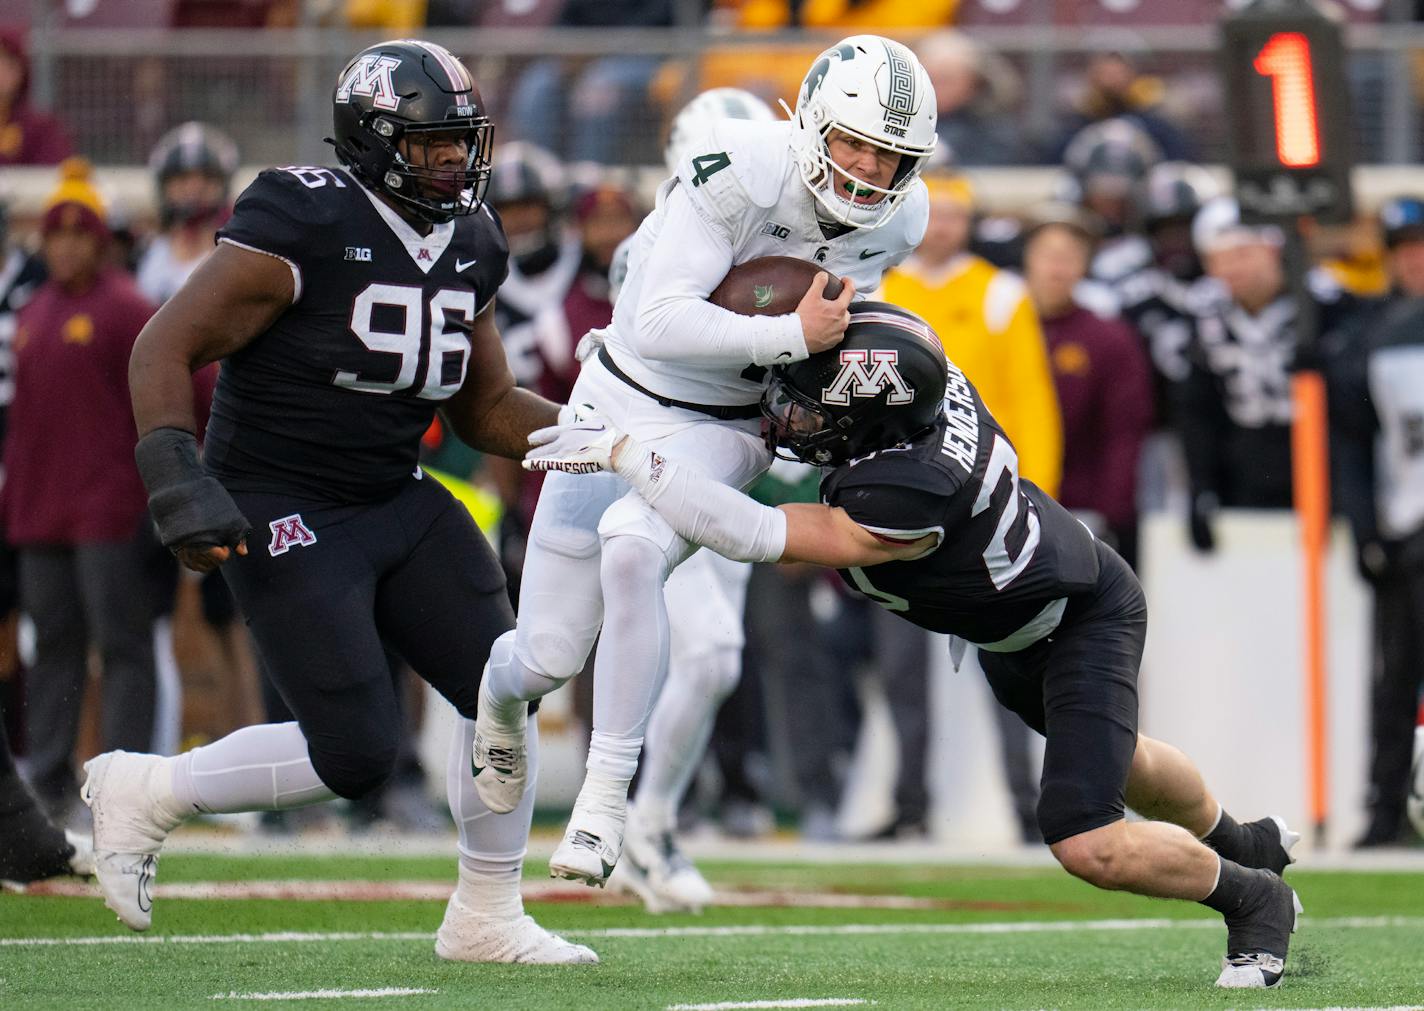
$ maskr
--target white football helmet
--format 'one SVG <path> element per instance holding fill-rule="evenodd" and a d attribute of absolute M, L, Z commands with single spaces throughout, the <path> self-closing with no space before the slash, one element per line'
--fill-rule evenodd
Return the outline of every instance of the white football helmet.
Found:
<path fill-rule="evenodd" d="M 914 54 L 901 43 L 873 35 L 850 36 L 818 56 L 804 80 L 794 110 L 788 110 L 793 127 L 790 143 L 805 185 L 834 220 L 852 226 L 873 228 L 885 224 L 898 210 L 904 195 L 936 148 L 936 101 L 930 79 Z M 826 141 L 833 129 L 902 155 L 891 185 L 884 189 L 834 168 Z M 836 170 L 849 178 L 844 188 L 881 196 L 875 203 L 856 203 L 850 194 L 842 195 L 833 184 Z"/>
<path fill-rule="evenodd" d="M 705 136 L 715 123 L 730 119 L 757 121 L 773 121 L 777 116 L 769 105 L 751 92 L 739 88 L 721 87 L 705 91 L 696 96 L 677 113 L 672 120 L 664 153 L 667 170 L 671 174 L 676 174 L 678 166 L 687 154 L 689 145 Z"/>

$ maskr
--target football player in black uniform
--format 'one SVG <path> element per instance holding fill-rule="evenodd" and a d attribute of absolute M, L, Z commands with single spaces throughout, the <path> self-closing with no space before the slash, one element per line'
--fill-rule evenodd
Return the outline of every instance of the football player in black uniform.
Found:
<path fill-rule="evenodd" d="M 596 962 L 594 952 L 547 933 L 523 913 L 518 884 L 532 810 L 532 790 L 510 815 L 492 815 L 475 794 L 469 757 L 480 673 L 495 639 L 515 624 L 499 564 L 466 511 L 416 464 L 420 438 L 439 408 L 449 428 L 479 451 L 522 457 L 530 431 L 557 418 L 558 406 L 515 387 L 492 319 L 495 293 L 506 272 L 507 248 L 498 219 L 484 204 L 492 129 L 469 71 L 443 48 L 416 40 L 366 48 L 342 71 L 334 95 L 334 142 L 342 168 L 294 167 L 264 171 L 241 196 L 211 255 L 143 330 L 131 358 L 130 378 L 140 439 L 136 454 L 161 538 L 190 568 L 205 572 L 220 564 L 273 679 L 296 722 L 249 727 L 176 758 L 109 752 L 89 762 L 83 796 L 92 809 L 98 873 L 107 904 L 135 931 L 149 927 L 157 853 L 167 833 L 194 813 L 280 809 L 366 793 L 386 779 L 396 758 L 400 721 L 382 644 L 396 651 L 464 717 L 452 743 L 447 790 L 459 833 L 460 877 L 435 943 L 439 956 L 462 961 Z M 189 373 L 216 359 L 223 362 L 201 462 L 197 453 Z"/>
<path fill-rule="evenodd" d="M 938 337 L 915 315 L 883 302 L 854 304 L 843 344 L 776 370 L 762 403 L 773 447 L 827 469 L 821 487 L 823 504 L 791 504 L 772 509 L 651 451 L 596 418 L 537 433 L 525 467 L 576 472 L 613 470 L 632 484 L 680 535 L 738 560 L 808 562 L 839 568 L 843 579 L 887 609 L 922 627 L 978 644 L 983 668 L 999 701 L 1047 739 L 1038 819 L 1046 841 L 1067 871 L 1102 888 L 1202 902 L 1225 915 L 1229 951 L 1217 985 L 1262 987 L 1279 982 L 1299 905 L 1281 876 L 1296 838 L 1277 817 L 1240 825 L 1223 811 L 1190 761 L 1176 749 L 1137 733 L 1137 679 L 1147 623 L 1142 589 L 1123 560 L 1031 482 L 1019 480 L 1014 448 L 961 371 L 945 360 Z M 1126 822 L 1126 806 L 1153 820 Z"/>

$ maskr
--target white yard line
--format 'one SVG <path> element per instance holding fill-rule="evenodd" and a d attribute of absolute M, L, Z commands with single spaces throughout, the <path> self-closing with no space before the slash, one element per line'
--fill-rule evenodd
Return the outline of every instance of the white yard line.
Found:
<path fill-rule="evenodd" d="M 588 939 L 760 937 L 781 936 L 934 935 L 986 935 L 1080 931 L 1123 931 L 1197 929 L 1221 929 L 1221 923 L 1213 919 L 1156 919 L 1017 921 L 952 924 L 920 923 L 888 924 L 697 926 L 657 928 L 619 928 L 561 931 L 562 936 Z M 0 938 L 0 947 L 54 947 L 123 944 L 235 944 L 358 941 L 430 941 L 435 935 L 429 932 L 276 932 L 259 934 L 153 935 L 132 934 L 66 937 Z M 1300 927 L 1316 929 L 1424 928 L 1424 917 L 1373 917 L 1301 918 Z"/>
<path fill-rule="evenodd" d="M 336 990 L 326 989 L 307 991 L 252 993 L 240 993 L 233 991 L 213 995 L 208 999 L 215 1000 L 280 1001 L 323 999 L 396 997 L 404 996 L 438 994 L 437 989 L 386 987 L 388 988 Z"/>
<path fill-rule="evenodd" d="M 728 1002 L 669 1005 L 665 1011 L 731 1011 L 731 1009 L 773 1009 L 796 1008 L 846 1007 L 866 1005 L 874 1002 L 859 998 L 796 998 L 796 999 L 749 1001 L 732 1001 Z"/>

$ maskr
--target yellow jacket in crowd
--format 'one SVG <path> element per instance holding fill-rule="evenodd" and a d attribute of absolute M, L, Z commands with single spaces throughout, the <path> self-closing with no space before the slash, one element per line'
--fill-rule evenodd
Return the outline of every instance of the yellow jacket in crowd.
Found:
<path fill-rule="evenodd" d="M 886 275 L 879 297 L 913 311 L 925 319 L 940 337 L 948 356 L 977 388 L 984 402 L 1011 439 L 1018 453 L 1020 475 L 1055 496 L 1061 479 L 1063 447 L 1062 422 L 1044 337 L 1035 311 L 1022 280 L 974 255 L 962 254 L 940 267 L 928 268 L 913 257 Z"/>

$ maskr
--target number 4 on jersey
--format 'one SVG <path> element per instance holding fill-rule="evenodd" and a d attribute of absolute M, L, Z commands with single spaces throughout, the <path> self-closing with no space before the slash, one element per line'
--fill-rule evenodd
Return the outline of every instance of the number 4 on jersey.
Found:
<path fill-rule="evenodd" d="M 694 188 L 698 187 L 715 173 L 730 166 L 730 158 L 726 152 L 716 152 L 693 157 L 692 162 L 695 172 L 691 182 Z"/>

